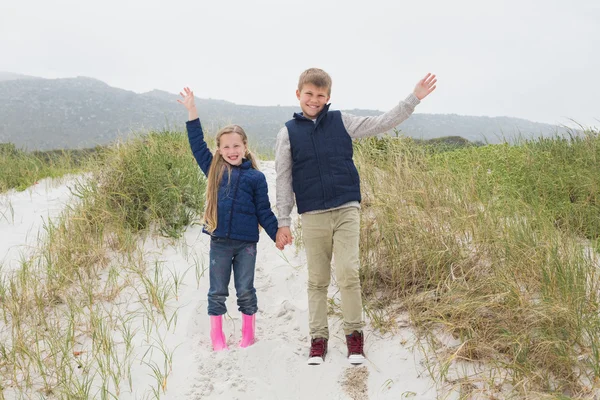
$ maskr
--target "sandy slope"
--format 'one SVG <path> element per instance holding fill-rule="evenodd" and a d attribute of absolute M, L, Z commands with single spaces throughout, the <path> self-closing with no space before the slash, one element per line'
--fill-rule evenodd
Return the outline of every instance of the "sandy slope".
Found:
<path fill-rule="evenodd" d="M 26 259 L 39 244 L 39 240 L 44 234 L 44 224 L 48 219 L 57 217 L 71 199 L 71 189 L 75 183 L 76 178 L 66 178 L 59 180 L 45 179 L 21 192 L 12 190 L 0 195 L 0 255 L 0 273 L 8 273 L 19 267 L 22 261 Z"/>
<path fill-rule="evenodd" d="M 157 387 L 156 379 L 148 365 L 164 366 L 164 354 L 158 348 L 165 347 L 172 356 L 172 365 L 162 399 L 399 399 L 403 398 L 435 399 L 437 394 L 433 381 L 428 377 L 419 352 L 412 352 L 414 336 L 410 329 L 402 328 L 394 335 L 381 335 L 368 326 L 366 330 L 366 368 L 350 366 L 345 358 L 346 348 L 339 316 L 330 316 L 330 344 L 327 359 L 322 366 L 308 366 L 306 362 L 309 344 L 306 285 L 307 275 L 304 254 L 291 247 L 279 252 L 266 234 L 262 231 L 258 249 L 256 280 L 259 308 L 256 319 L 257 343 L 243 350 L 238 347 L 241 336 L 241 317 L 236 305 L 232 278 L 225 330 L 230 350 L 217 353 L 211 352 L 207 311 L 208 272 L 197 281 L 195 271 L 197 266 L 207 267 L 209 237 L 196 225 L 189 228 L 179 243 L 160 238 L 148 239 L 144 245 L 150 257 L 149 267 L 159 261 L 163 269 L 162 274 L 166 281 L 175 274 L 183 277 L 178 299 L 170 302 L 172 312 L 177 311 L 177 324 L 168 329 L 165 324 L 153 330 L 150 335 L 144 334 L 143 317 L 131 320 L 137 333 L 134 339 L 136 346 L 132 368 L 132 389 L 127 385 L 121 389 L 120 399 L 154 398 L 149 388 Z M 47 189 L 27 195 L 11 193 L 1 196 L 3 207 L 9 199 L 15 211 L 15 222 L 0 221 L 1 252 L 10 255 L 23 243 L 28 243 L 40 226 L 41 217 L 54 215 L 68 194 L 67 184 L 54 189 Z M 115 302 L 114 307 L 126 307 L 130 312 L 140 308 L 133 290 L 125 290 Z M 274 203 L 274 162 L 264 162 L 261 167 L 268 179 L 270 195 Z M 356 392 L 350 396 L 343 383 L 349 373 L 355 377 L 348 390 Z M 334 298 L 336 290 L 333 286 L 329 292 Z"/>

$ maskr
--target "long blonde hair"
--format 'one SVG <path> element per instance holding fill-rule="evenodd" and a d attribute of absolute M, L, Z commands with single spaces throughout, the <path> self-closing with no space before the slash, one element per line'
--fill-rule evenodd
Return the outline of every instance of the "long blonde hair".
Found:
<path fill-rule="evenodd" d="M 246 148 L 246 152 L 244 158 L 252 162 L 252 168 L 259 170 L 255 158 L 248 149 L 248 139 L 244 130 L 238 125 L 231 124 L 224 127 L 218 131 L 215 139 L 217 148 L 210 166 L 207 181 L 205 210 L 203 220 L 204 225 L 206 230 L 211 234 L 217 228 L 218 222 L 218 215 L 217 211 L 218 195 L 219 188 L 225 171 L 228 173 L 228 184 L 230 183 L 231 171 L 231 165 L 224 160 L 218 149 L 220 147 L 221 137 L 226 134 L 234 133 L 239 134 Z"/>

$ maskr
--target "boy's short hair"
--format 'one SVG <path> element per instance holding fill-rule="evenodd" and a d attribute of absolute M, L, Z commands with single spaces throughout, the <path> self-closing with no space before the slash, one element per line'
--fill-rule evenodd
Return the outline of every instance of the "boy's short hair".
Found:
<path fill-rule="evenodd" d="M 321 69 L 315 68 L 309 68 L 303 72 L 300 76 L 298 84 L 298 89 L 300 92 L 305 84 L 312 84 L 320 88 L 326 88 L 328 91 L 328 95 L 331 95 L 331 90 L 332 82 L 331 78 L 328 73 L 327 73 Z"/>

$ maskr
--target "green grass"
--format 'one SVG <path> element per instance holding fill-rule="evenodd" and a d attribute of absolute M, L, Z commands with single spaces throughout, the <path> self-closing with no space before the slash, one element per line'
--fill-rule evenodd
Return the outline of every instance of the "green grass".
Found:
<path fill-rule="evenodd" d="M 103 149 L 102 156 L 97 158 L 94 170 L 81 179 L 73 190 L 78 201 L 70 205 L 58 219 L 46 222 L 44 240 L 39 250 L 14 273 L 0 280 L 0 381 L 5 382 L 0 389 L 0 399 L 6 390 L 26 398 L 48 397 L 61 399 L 116 398 L 131 377 L 135 319 L 143 318 L 144 333 L 149 337 L 161 329 L 174 329 L 177 319 L 177 311 L 168 305 L 177 299 L 182 276 L 147 260 L 143 249 L 144 237 L 157 234 L 177 239 L 186 227 L 195 221 L 202 209 L 205 181 L 190 151 L 186 134 L 171 132 L 155 132 Z M 142 310 L 121 309 L 110 304 L 124 291 L 135 294 L 133 301 Z M 155 362 L 147 353 L 140 360 L 165 388 L 168 371 L 153 368 Z M 170 360 L 173 350 L 161 344 L 158 349 Z"/>
<path fill-rule="evenodd" d="M 0 143 L 0 193 L 5 192 L 10 189 L 15 189 L 21 191 L 45 178 L 58 178 L 68 174 L 77 174 L 93 168 L 94 163 L 101 153 L 101 148 L 74 150 L 63 150 L 26 152 L 16 148 L 12 143 Z"/>
<path fill-rule="evenodd" d="M 380 315 L 390 302 L 405 309 L 432 349 L 430 366 L 442 383 L 455 383 L 465 396 L 468 386 L 471 395 L 489 397 L 497 395 L 501 384 L 508 384 L 515 397 L 560 396 L 586 397 L 590 394 L 599 376 L 600 282 L 598 278 L 596 253 L 591 249 L 600 232 L 598 217 L 600 135 L 596 132 L 588 132 L 583 137 L 542 139 L 513 145 L 492 145 L 440 151 L 407 139 L 367 139 L 356 144 L 355 149 L 364 192 L 361 251 L 363 291 L 371 315 Z M 476 366 L 481 361 L 486 365 L 481 374 L 456 376 L 460 361 Z M 440 333 L 455 338 L 461 345 L 445 347 L 440 340 Z M 476 385 L 464 385 L 465 379 Z"/>
<path fill-rule="evenodd" d="M 97 212 L 113 213 L 119 221 L 124 221 L 124 226 L 135 231 L 146 229 L 151 221 L 158 224 L 159 231 L 166 236 L 177 237 L 185 227 L 191 224 L 193 219 L 203 207 L 204 185 L 205 181 L 191 155 L 186 136 L 175 132 L 161 132 L 138 138 L 124 147 L 113 147 L 106 156 L 105 162 L 100 168 L 103 172 L 96 176 L 94 180 L 98 185 L 95 189 L 99 194 L 96 206 L 100 208 Z"/>
<path fill-rule="evenodd" d="M 591 398 L 600 377 L 600 290 L 595 247 L 600 239 L 598 200 L 600 184 L 599 163 L 600 133 L 589 131 L 581 137 L 540 139 L 512 145 L 473 145 L 454 139 L 424 143 L 402 138 L 373 138 L 356 142 L 355 153 L 363 190 L 361 257 L 363 290 L 368 314 L 382 327 L 393 327 L 394 310 L 405 310 L 428 345 L 428 368 L 441 384 L 454 386 L 466 398 Z M 166 304 L 177 298 L 180 276 L 164 270 L 158 261 L 150 269 L 141 249 L 143 238 L 154 233 L 177 239 L 203 208 L 204 179 L 191 155 L 185 134 L 161 131 L 104 149 L 94 160 L 93 169 L 73 191 L 80 198 L 57 220 L 46 224 L 47 237 L 38 255 L 24 262 L 20 272 L 0 283 L 0 382 L 0 391 L 15 388 L 25 396 L 53 396 L 57 398 L 116 397 L 128 379 L 135 333 L 131 331 L 133 315 L 113 313 L 103 306 L 134 285 L 145 316 L 144 331 L 148 341 L 163 323 L 169 330 L 178 319 Z M 0 171 L 15 182 L 2 187 L 22 188 L 39 179 L 37 161 L 9 146 L 2 146 Z M 172 350 L 157 342 L 166 364 L 161 366 L 152 360 L 142 360 L 156 378 L 155 396 L 165 390 Z M 443 344 L 441 336 L 454 338 L 456 345 Z M 54 162 L 55 153 L 44 155 L 46 164 Z M 82 337 L 92 342 L 82 349 Z M 205 268 L 197 263 L 196 276 Z"/>
<path fill-rule="evenodd" d="M 477 196 L 484 201 L 509 202 L 522 202 L 541 212 L 563 230 L 571 230 L 589 239 L 597 239 L 600 235 L 600 143 L 596 132 L 587 132 L 584 136 L 569 138 L 548 138 L 524 142 L 517 146 L 503 145 L 487 146 L 480 148 L 468 148 L 442 154 L 434 160 L 435 167 L 447 168 L 451 172 L 460 176 L 469 176 L 477 190 Z"/>

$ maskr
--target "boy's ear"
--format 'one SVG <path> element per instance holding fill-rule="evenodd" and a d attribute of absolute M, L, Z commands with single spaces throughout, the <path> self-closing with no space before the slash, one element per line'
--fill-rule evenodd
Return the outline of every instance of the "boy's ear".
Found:
<path fill-rule="evenodd" d="M 296 95 L 298 100 L 300 100 L 300 90 L 296 89 Z"/>

